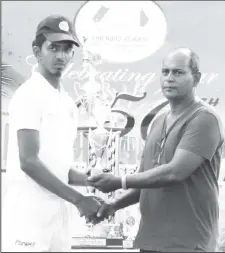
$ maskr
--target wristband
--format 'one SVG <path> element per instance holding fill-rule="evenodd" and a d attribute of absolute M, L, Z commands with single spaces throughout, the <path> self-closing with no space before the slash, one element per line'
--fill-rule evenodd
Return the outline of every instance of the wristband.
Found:
<path fill-rule="evenodd" d="M 127 189 L 126 180 L 127 176 L 125 175 L 124 174 L 121 178 L 121 181 L 122 189 L 126 190 Z"/>

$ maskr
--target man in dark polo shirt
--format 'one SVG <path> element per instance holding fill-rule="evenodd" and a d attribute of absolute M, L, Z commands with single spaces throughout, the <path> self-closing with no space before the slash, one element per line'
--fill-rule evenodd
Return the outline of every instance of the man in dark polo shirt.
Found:
<path fill-rule="evenodd" d="M 165 109 L 156 116 L 152 123 L 143 152 L 140 168 L 138 173 L 121 178 L 107 173 L 96 175 L 89 178 L 89 184 L 104 192 L 114 191 L 119 188 L 128 189 L 121 197 L 103 205 L 98 212 L 99 219 L 111 215 L 118 210 L 140 201 L 141 221 L 134 245 L 142 251 L 184 251 L 200 252 L 205 251 L 215 251 L 217 242 L 219 209 L 218 204 L 218 180 L 224 136 L 223 127 L 220 120 L 213 109 L 195 96 L 195 88 L 199 82 L 201 75 L 199 71 L 198 56 L 188 48 L 178 48 L 168 53 L 163 62 L 161 77 L 161 86 L 162 92 L 169 102 L 169 109 Z"/>

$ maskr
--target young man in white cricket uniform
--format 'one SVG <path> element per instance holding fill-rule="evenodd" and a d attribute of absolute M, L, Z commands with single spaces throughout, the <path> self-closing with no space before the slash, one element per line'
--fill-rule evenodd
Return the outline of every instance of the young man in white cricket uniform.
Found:
<path fill-rule="evenodd" d="M 52 15 L 43 20 L 38 26 L 35 39 L 32 45 L 34 54 L 38 62 L 38 68 L 27 81 L 18 88 L 13 97 L 9 109 L 10 124 L 9 137 L 9 144 L 7 164 L 7 191 L 4 199 L 2 216 L 3 226 L 3 233 L 2 250 L 10 252 L 15 251 L 40 252 L 45 251 L 69 251 L 71 247 L 71 241 L 70 227 L 77 225 L 70 222 L 69 208 L 72 204 L 77 207 L 81 214 L 88 218 L 92 217 L 97 211 L 100 205 L 99 201 L 94 196 L 84 196 L 69 185 L 85 185 L 87 176 L 71 169 L 73 158 L 73 146 L 77 130 L 77 111 L 73 100 L 61 89 L 60 80 L 63 71 L 71 60 L 74 54 L 74 46 L 80 47 L 75 37 L 71 22 L 65 17 L 58 15 Z"/>

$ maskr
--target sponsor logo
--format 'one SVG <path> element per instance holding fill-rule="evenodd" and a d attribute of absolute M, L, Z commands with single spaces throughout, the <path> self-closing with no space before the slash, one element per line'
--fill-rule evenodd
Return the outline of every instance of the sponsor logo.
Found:
<path fill-rule="evenodd" d="M 145 58 L 156 52 L 164 43 L 167 32 L 167 20 L 161 8 L 157 4 L 152 1 L 87 1 L 80 9 L 77 13 L 74 19 L 74 27 L 78 38 L 81 43 L 85 42 L 82 38 L 86 38 L 85 46 L 91 51 L 100 53 L 103 58 L 113 62 L 134 62 Z"/>

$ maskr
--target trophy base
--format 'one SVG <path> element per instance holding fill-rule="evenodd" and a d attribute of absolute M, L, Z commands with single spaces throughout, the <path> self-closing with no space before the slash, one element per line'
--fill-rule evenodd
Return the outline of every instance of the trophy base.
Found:
<path fill-rule="evenodd" d="M 85 231 L 72 237 L 72 249 L 108 249 L 106 248 L 114 249 L 133 248 L 133 238 L 125 236 L 122 233 L 121 227 L 117 224 L 113 224 L 105 223 L 106 224 L 101 224 L 93 226 L 89 224 L 85 224 L 88 229 L 85 233 Z"/>
<path fill-rule="evenodd" d="M 131 240 L 127 240 L 124 238 L 112 238 L 94 237 L 73 237 L 72 240 L 72 249 L 108 249 L 106 248 L 115 249 L 133 249 L 133 241 Z"/>

